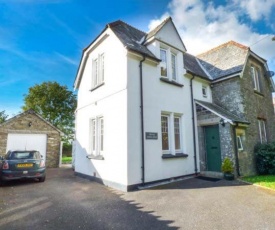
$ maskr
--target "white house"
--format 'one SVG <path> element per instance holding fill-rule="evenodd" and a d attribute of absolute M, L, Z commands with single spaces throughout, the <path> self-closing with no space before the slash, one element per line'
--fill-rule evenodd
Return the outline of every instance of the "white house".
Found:
<path fill-rule="evenodd" d="M 197 58 L 188 54 L 171 18 L 169 17 L 149 33 L 145 33 L 119 20 L 107 25 L 94 41 L 84 50 L 74 85 L 78 92 L 78 104 L 76 112 L 75 169 L 77 175 L 101 182 L 108 186 L 125 191 L 131 190 L 139 185 L 196 174 L 202 170 L 208 170 L 205 166 L 201 146 L 204 141 L 201 137 L 202 128 L 206 125 L 224 127 L 224 124 L 219 124 L 221 120 L 226 122 L 230 125 L 235 125 L 235 121 L 246 123 L 233 114 L 212 103 L 211 83 L 213 79 Z M 227 143 L 234 145 L 230 132 L 231 126 L 225 129 L 220 128 L 220 136 L 227 135 Z M 214 116 L 205 119 L 205 111 Z M 229 149 L 232 153 L 234 147 Z"/>

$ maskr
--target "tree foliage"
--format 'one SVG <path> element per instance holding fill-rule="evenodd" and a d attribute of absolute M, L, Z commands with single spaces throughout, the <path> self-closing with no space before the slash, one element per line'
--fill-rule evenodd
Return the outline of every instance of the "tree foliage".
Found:
<path fill-rule="evenodd" d="M 8 116 L 5 112 L 5 110 L 4 110 L 0 112 L 0 124 L 6 121 L 8 117 Z"/>
<path fill-rule="evenodd" d="M 76 108 L 77 103 L 76 96 L 66 86 L 62 86 L 56 82 L 44 82 L 41 84 L 37 84 L 34 86 L 29 88 L 28 94 L 24 95 L 24 99 L 25 105 L 21 108 L 25 111 L 29 109 L 32 109 L 42 116 L 46 120 L 62 131 L 65 135 L 64 141 L 67 142 L 73 138 L 74 124 L 74 112 Z"/>

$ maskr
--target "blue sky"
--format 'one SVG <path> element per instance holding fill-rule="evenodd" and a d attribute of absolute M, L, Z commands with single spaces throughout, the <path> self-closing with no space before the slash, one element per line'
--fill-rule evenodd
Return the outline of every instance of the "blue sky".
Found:
<path fill-rule="evenodd" d="M 270 41 L 275 31 L 275 21 L 273 17 L 275 13 L 275 0 L 243 0 L 221 1 L 183 0 L 121 0 L 111 1 L 103 0 L 99 1 L 77 0 L 0 0 L 0 111 L 5 110 L 8 115 L 14 115 L 22 110 L 24 94 L 27 94 L 30 87 L 45 81 L 56 81 L 72 90 L 74 80 L 83 49 L 98 35 L 107 23 L 120 19 L 146 32 L 151 28 L 155 26 L 168 16 L 172 16 L 174 22 L 189 52 L 193 54 L 199 53 L 230 40 L 234 40 L 248 46 L 261 56 L 267 59 L 271 70 L 275 70 L 275 42 Z"/>

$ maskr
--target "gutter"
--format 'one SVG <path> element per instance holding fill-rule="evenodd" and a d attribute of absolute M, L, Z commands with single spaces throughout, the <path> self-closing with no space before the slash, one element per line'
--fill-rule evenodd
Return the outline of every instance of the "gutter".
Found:
<path fill-rule="evenodd" d="M 142 160 L 141 164 L 142 176 L 141 181 L 142 179 L 142 185 L 144 185 L 145 181 L 145 165 L 144 154 L 145 150 L 144 145 L 144 119 L 143 102 L 143 81 L 142 68 L 142 64 L 145 60 L 145 56 L 143 54 L 143 59 L 141 60 L 139 64 L 140 74 L 140 101 L 141 119 L 141 143 L 142 147 L 141 152 Z"/>
<path fill-rule="evenodd" d="M 234 140 L 235 152 L 235 162 L 236 166 L 237 176 L 240 176 L 239 165 L 238 152 L 237 141 L 236 128 L 237 128 L 239 124 L 237 121 L 235 126 L 233 126 L 233 136 Z"/>
<path fill-rule="evenodd" d="M 196 76 L 192 74 L 191 73 L 192 77 L 190 80 L 190 86 L 191 98 L 192 114 L 192 118 L 193 134 L 193 139 L 194 155 L 194 168 L 196 176 L 198 174 L 197 161 L 196 143 L 195 126 L 194 108 L 193 89 L 193 80 L 195 77 Z"/>

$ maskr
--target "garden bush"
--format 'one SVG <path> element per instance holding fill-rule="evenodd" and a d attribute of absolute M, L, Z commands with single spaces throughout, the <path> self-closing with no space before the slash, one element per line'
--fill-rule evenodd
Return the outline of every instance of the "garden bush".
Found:
<path fill-rule="evenodd" d="M 258 174 L 263 175 L 265 175 L 270 174 L 275 175 L 275 142 L 271 142 L 273 143 L 259 144 L 258 143 L 255 147 L 256 161 L 256 167 Z"/>

